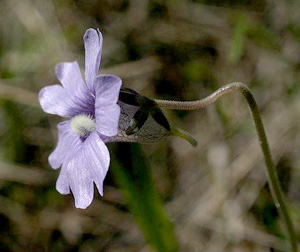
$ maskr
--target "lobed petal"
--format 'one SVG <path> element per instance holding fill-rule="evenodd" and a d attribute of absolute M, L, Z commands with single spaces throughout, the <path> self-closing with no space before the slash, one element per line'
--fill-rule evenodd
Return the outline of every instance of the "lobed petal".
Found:
<path fill-rule="evenodd" d="M 67 166 L 66 168 L 67 163 L 66 161 L 63 165 L 58 178 L 56 182 L 56 190 L 61 194 L 65 195 L 70 193 L 70 186 L 68 181 L 67 172 Z"/>
<path fill-rule="evenodd" d="M 82 140 L 80 137 L 73 134 L 74 136 L 72 140 L 73 141 L 69 141 L 70 145 L 66 147 L 69 149 L 69 150 L 63 161 L 61 170 L 58 178 L 56 184 L 56 188 L 59 193 L 64 194 L 69 194 L 70 192 L 70 186 L 67 171 L 67 167 L 70 161 L 82 146 L 83 145 L 83 141 Z"/>
<path fill-rule="evenodd" d="M 83 143 L 83 144 L 69 162 L 67 166 L 67 174 L 68 180 L 70 187 L 75 199 L 75 207 L 85 209 L 91 204 L 94 194 L 93 190 L 94 186 L 93 183 L 94 181 L 100 194 L 103 196 L 103 182 L 107 173 L 110 161 L 110 157 L 109 152 L 106 146 L 99 136 L 97 132 L 95 131 L 90 134 L 90 135 Z"/>
<path fill-rule="evenodd" d="M 110 137 L 114 136 L 118 134 L 118 128 L 120 113 L 120 109 L 119 105 L 115 104 L 114 104 L 107 107 L 101 107 L 97 109 L 96 108 L 95 114 L 96 122 L 96 130 L 101 134 L 105 136 Z"/>
<path fill-rule="evenodd" d="M 45 112 L 51 114 L 55 114 L 64 117 L 71 117 L 75 115 L 76 115 L 78 109 L 77 104 L 74 104 L 73 100 L 68 99 L 68 95 L 65 89 L 60 85 L 49 85 L 51 86 L 47 86 L 40 90 L 39 95 L 39 101 L 42 108 Z"/>
<path fill-rule="evenodd" d="M 82 78 L 79 66 L 77 62 L 66 62 L 58 64 L 55 71 L 57 77 L 65 89 L 68 95 L 68 98 L 74 102 L 77 106 L 77 108 L 80 108 L 80 112 L 89 114 L 93 113 L 94 107 L 94 97 L 92 93 L 84 82 Z"/>
<path fill-rule="evenodd" d="M 99 133 L 103 135 L 108 137 L 115 136 L 118 132 L 118 128 L 120 112 L 120 107 L 116 104 L 118 100 L 121 86 L 122 85 L 122 81 L 119 77 L 111 75 L 99 75 L 95 80 L 95 110 L 96 128 Z"/>
<path fill-rule="evenodd" d="M 95 88 L 94 85 L 94 80 L 98 73 L 98 72 L 100 65 L 102 49 L 103 39 L 101 32 L 98 30 L 92 29 L 88 29 L 84 35 L 83 40 L 84 38 L 85 54 L 85 76 L 87 85 L 92 92 L 94 93 Z"/>
<path fill-rule="evenodd" d="M 65 121 L 63 122 L 62 122 L 57 125 L 58 131 L 58 142 L 56 147 L 53 152 L 49 155 L 48 159 L 50 166 L 54 169 L 55 169 L 59 168 L 62 164 L 66 156 L 70 150 L 70 147 L 76 136 L 72 131 L 70 127 L 70 121 Z"/>

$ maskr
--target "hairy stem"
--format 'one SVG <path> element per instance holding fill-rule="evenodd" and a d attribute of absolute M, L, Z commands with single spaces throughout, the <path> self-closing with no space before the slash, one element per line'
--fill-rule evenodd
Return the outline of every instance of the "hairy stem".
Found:
<path fill-rule="evenodd" d="M 286 226 L 289 238 L 292 251 L 297 251 L 297 241 L 295 232 L 284 198 L 281 188 L 277 173 L 271 155 L 269 146 L 264 128 L 259 111 L 257 104 L 253 96 L 248 87 L 244 84 L 239 82 L 235 82 L 224 86 L 217 90 L 206 98 L 200 100 L 184 102 L 182 101 L 156 100 L 155 101 L 159 107 L 162 107 L 170 109 L 185 110 L 196 110 L 207 106 L 215 102 L 219 98 L 225 94 L 227 94 L 237 90 L 241 92 L 246 99 L 250 109 L 255 125 L 259 139 L 260 144 L 264 157 L 266 166 L 266 170 L 268 181 L 275 204 L 281 215 L 283 219 Z"/>

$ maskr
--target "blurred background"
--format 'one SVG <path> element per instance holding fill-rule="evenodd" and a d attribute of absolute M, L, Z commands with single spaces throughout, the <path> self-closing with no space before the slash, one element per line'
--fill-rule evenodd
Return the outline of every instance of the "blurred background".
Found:
<path fill-rule="evenodd" d="M 195 149 L 183 139 L 171 137 L 156 145 L 109 143 L 112 158 L 110 169 L 105 181 L 105 194 L 102 199 L 96 192 L 92 205 L 86 210 L 75 209 L 72 195 L 62 196 L 54 189 L 59 170 L 51 170 L 47 159 L 57 142 L 56 125 L 62 118 L 45 114 L 38 105 L 37 94 L 43 86 L 59 83 L 53 71 L 58 62 L 77 60 L 84 71 L 83 35 L 88 27 L 100 28 L 104 37 L 104 45 L 100 73 L 113 74 L 122 77 L 124 85 L 154 99 L 193 100 L 205 97 L 219 87 L 233 81 L 242 81 L 251 88 L 260 108 L 274 159 L 297 233 L 300 234 L 300 155 L 300 92 L 299 88 L 300 50 L 300 5 L 298 0 L 226 0 L 121 0 L 117 1 L 75 0 L 0 0 L 0 251 L 259 251 L 283 251 L 287 249 L 285 231 L 272 200 L 266 180 L 264 163 L 254 127 L 246 103 L 239 93 L 229 94 L 207 109 L 191 112 L 163 110 L 171 124 L 193 133 L 199 143 Z"/>

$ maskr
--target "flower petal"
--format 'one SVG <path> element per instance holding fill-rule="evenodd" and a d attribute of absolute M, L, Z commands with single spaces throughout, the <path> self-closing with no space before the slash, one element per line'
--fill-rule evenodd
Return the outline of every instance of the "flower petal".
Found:
<path fill-rule="evenodd" d="M 50 85 L 52 86 L 47 86 L 42 89 L 39 93 L 39 101 L 42 108 L 45 112 L 51 114 L 55 114 L 64 117 L 71 117 L 77 114 L 77 105 L 69 99 L 68 100 L 68 95 L 64 88 L 60 85 Z"/>
<path fill-rule="evenodd" d="M 99 75 L 95 80 L 95 93 L 96 95 L 95 108 L 96 130 L 101 134 L 109 137 L 114 136 L 118 133 L 118 127 L 120 112 L 120 107 L 116 104 L 118 100 L 120 89 L 122 84 L 122 80 L 119 77 L 111 75 Z"/>
<path fill-rule="evenodd" d="M 91 204 L 94 194 L 93 189 L 94 187 L 93 182 L 95 182 L 99 192 L 103 197 L 103 182 L 107 173 L 110 161 L 110 157 L 109 152 L 106 146 L 98 135 L 96 131 L 93 131 L 90 135 L 84 142 L 82 146 L 73 157 L 68 164 L 67 169 L 67 175 L 71 190 L 73 192 L 75 200 L 75 207 L 85 209 Z"/>
<path fill-rule="evenodd" d="M 56 147 L 52 153 L 50 154 L 48 159 L 49 161 L 50 166 L 54 169 L 55 169 L 59 168 L 62 164 L 72 145 L 72 141 L 76 138 L 76 136 L 72 131 L 70 127 L 70 121 L 66 121 L 62 122 L 57 125 L 58 131 L 58 142 Z"/>
<path fill-rule="evenodd" d="M 95 89 L 96 103 L 100 106 L 105 106 L 118 103 L 117 102 L 119 97 L 120 89 L 122 84 L 122 80 L 118 77 L 113 75 L 99 75 L 95 80 Z"/>
<path fill-rule="evenodd" d="M 70 186 L 67 171 L 67 167 L 70 161 L 82 146 L 84 144 L 83 143 L 82 139 L 74 134 L 72 141 L 69 141 L 70 145 L 66 146 L 69 150 L 63 161 L 61 170 L 58 178 L 56 184 L 56 188 L 59 193 L 64 194 L 69 194 L 70 192 Z"/>
<path fill-rule="evenodd" d="M 55 71 L 57 77 L 63 86 L 66 90 L 70 99 L 80 107 L 81 113 L 93 113 L 94 107 L 94 97 L 92 93 L 84 82 L 81 75 L 80 69 L 78 64 L 75 60 L 74 62 L 66 62 L 58 64 Z"/>
<path fill-rule="evenodd" d="M 66 168 L 67 163 L 66 161 L 63 165 L 58 178 L 56 182 L 56 189 L 60 194 L 64 194 L 65 195 L 70 193 L 70 187 L 67 176 L 67 166 Z"/>
<path fill-rule="evenodd" d="M 87 85 L 92 92 L 94 93 L 94 80 L 98 72 L 100 65 L 101 56 L 103 39 L 101 32 L 98 30 L 92 29 L 88 29 L 85 34 L 83 38 L 84 39 L 85 53 L 85 76 Z"/>
<path fill-rule="evenodd" d="M 96 120 L 96 130 L 101 134 L 105 136 L 110 137 L 114 136 L 118 134 L 118 125 L 120 114 L 120 109 L 119 105 L 115 104 L 114 104 L 107 107 L 102 107 L 98 109 L 97 108 L 95 112 Z"/>

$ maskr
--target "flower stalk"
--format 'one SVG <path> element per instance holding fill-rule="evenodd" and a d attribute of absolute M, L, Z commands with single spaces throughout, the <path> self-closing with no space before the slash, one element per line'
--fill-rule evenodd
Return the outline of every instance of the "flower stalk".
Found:
<path fill-rule="evenodd" d="M 290 241 L 291 250 L 295 252 L 297 249 L 297 241 L 295 232 L 291 218 L 286 204 L 284 198 L 277 173 L 272 158 L 269 146 L 264 128 L 257 104 L 253 96 L 248 87 L 244 84 L 240 82 L 235 82 L 224 86 L 220 88 L 206 98 L 200 100 L 184 102 L 182 101 L 156 100 L 155 101 L 159 107 L 171 109 L 184 110 L 195 110 L 203 108 L 208 106 L 215 102 L 219 98 L 224 95 L 235 91 L 239 91 L 242 93 L 248 104 L 254 121 L 260 144 L 263 154 L 265 160 L 267 177 L 268 181 L 275 204 L 280 213 L 285 224 Z"/>
<path fill-rule="evenodd" d="M 176 127 L 172 127 L 170 131 L 170 135 L 177 136 L 182 138 L 188 141 L 193 147 L 197 147 L 198 143 L 196 139 L 189 133 L 183 130 Z"/>

